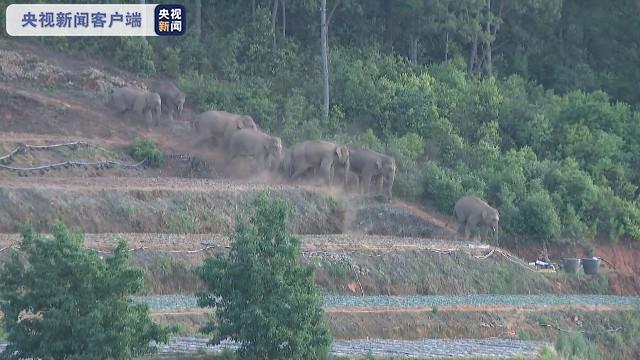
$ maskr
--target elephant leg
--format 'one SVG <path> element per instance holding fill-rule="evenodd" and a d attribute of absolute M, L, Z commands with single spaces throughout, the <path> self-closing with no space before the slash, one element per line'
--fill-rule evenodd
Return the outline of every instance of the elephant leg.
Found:
<path fill-rule="evenodd" d="M 458 222 L 458 225 L 456 233 L 456 240 L 459 240 L 461 235 L 465 235 L 466 233 L 466 226 L 465 222 Z"/>
<path fill-rule="evenodd" d="M 469 240 L 470 230 L 468 222 L 466 224 L 465 222 L 464 235 L 465 242 L 468 242 Z"/>
<path fill-rule="evenodd" d="M 472 240 L 477 242 L 479 233 L 478 232 L 479 217 L 475 216 L 471 216 L 468 220 L 468 224 L 473 236 Z"/>
<path fill-rule="evenodd" d="M 333 163 L 332 160 L 326 159 L 322 161 L 320 166 L 321 172 L 327 186 L 331 186 L 332 178 L 333 167 Z"/>
<path fill-rule="evenodd" d="M 141 114 L 144 116 L 145 122 L 145 126 L 150 127 L 153 125 L 153 117 L 150 111 L 148 111 Z"/>
<path fill-rule="evenodd" d="M 369 194 L 371 189 L 372 176 L 370 175 L 366 175 L 364 176 L 363 193 L 365 194 Z"/>
<path fill-rule="evenodd" d="M 375 182 L 376 192 L 378 193 L 382 193 L 383 189 L 383 177 L 382 175 L 378 175 L 377 177 L 376 175 Z"/>
<path fill-rule="evenodd" d="M 308 168 L 308 167 L 297 165 L 299 166 L 295 166 L 295 162 L 292 166 L 293 169 L 291 177 L 292 180 L 297 180 Z"/>
<path fill-rule="evenodd" d="M 225 154 L 225 163 L 228 164 L 229 164 L 235 159 L 236 155 L 236 154 L 229 152 Z"/>

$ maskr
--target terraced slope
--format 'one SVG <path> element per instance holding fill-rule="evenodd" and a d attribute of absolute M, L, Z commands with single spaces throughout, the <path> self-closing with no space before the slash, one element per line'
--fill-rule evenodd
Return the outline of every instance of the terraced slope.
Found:
<path fill-rule="evenodd" d="M 624 293 L 625 287 L 611 287 L 615 270 L 595 277 L 535 273 L 520 259 L 502 249 L 471 248 L 453 239 L 452 226 L 447 226 L 447 216 L 428 211 L 412 203 L 396 200 L 390 203 L 311 186 L 284 184 L 277 177 L 258 175 L 231 178 L 221 162 L 221 155 L 209 148 L 194 148 L 192 141 L 195 135 L 188 122 L 194 112 L 185 108 L 185 119 L 150 129 L 113 115 L 103 101 L 112 86 L 142 85 L 146 79 L 101 67 L 102 63 L 46 54 L 56 62 L 51 66 L 36 50 L 0 41 L 0 158 L 21 143 L 41 145 L 81 140 L 96 145 L 95 150 L 59 148 L 54 151 L 33 151 L 15 156 L 11 165 L 26 167 L 73 159 L 134 161 L 127 153 L 130 142 L 137 136 L 153 138 L 167 157 L 164 168 L 107 168 L 84 166 L 47 171 L 12 171 L 0 168 L 0 261 L 17 247 L 17 224 L 28 221 L 44 232 L 56 218 L 87 233 L 85 245 L 107 257 L 120 238 L 128 239 L 132 262 L 145 270 L 145 298 L 154 308 L 152 316 L 160 322 L 183 324 L 183 338 L 177 338 L 162 351 L 195 351 L 203 346 L 203 339 L 189 337 L 197 334 L 208 310 L 195 308 L 193 294 L 203 287 L 191 270 L 207 255 L 227 250 L 230 242 L 226 236 L 244 205 L 262 191 L 291 203 L 290 230 L 302 236 L 301 262 L 316 265 L 316 281 L 325 294 L 325 312 L 334 337 L 340 339 L 333 348 L 336 354 L 363 354 L 370 350 L 375 354 L 403 356 L 531 356 L 566 329 L 616 334 L 617 328 L 633 328 L 628 317 L 637 317 L 638 298 L 599 297 L 587 294 Z M 625 284 L 638 284 L 632 261 L 625 265 Z M 535 342 L 517 342 L 519 333 L 531 334 Z"/>

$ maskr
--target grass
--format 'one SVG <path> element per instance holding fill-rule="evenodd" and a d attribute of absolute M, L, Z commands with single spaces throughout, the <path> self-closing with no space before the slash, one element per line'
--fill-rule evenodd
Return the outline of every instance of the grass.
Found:
<path fill-rule="evenodd" d="M 191 209 L 190 207 L 183 205 L 172 211 L 167 217 L 166 224 L 170 233 L 181 234 L 185 234 L 194 233 L 200 226 L 200 221 L 198 213 Z"/>
<path fill-rule="evenodd" d="M 445 255 L 422 251 L 378 253 L 375 257 L 365 253 L 350 253 L 350 260 L 354 267 L 365 270 L 366 275 L 359 278 L 367 292 L 371 294 L 384 294 L 399 295 L 408 294 L 431 295 L 498 294 L 528 294 L 557 293 L 559 288 L 572 293 L 576 289 L 584 290 L 589 287 L 597 287 L 597 293 L 607 293 L 603 285 L 588 285 L 591 280 L 585 277 L 577 279 L 551 278 L 539 273 L 528 271 L 498 256 L 494 256 L 484 260 L 479 260 L 468 254 L 462 252 Z M 325 260 L 317 268 L 316 278 L 320 286 L 328 291 L 336 291 L 349 294 L 347 284 L 354 279 L 349 270 L 342 264 Z M 556 286 L 559 282 L 570 286 Z M 585 293 L 590 291 L 579 291 Z"/>
<path fill-rule="evenodd" d="M 580 313 L 571 312 L 551 313 L 530 316 L 530 321 L 540 324 L 554 324 L 562 330 L 554 330 L 550 333 L 545 333 L 526 331 L 518 331 L 518 338 L 526 340 L 542 340 L 554 342 L 554 349 L 540 355 L 542 359 L 592 360 L 607 359 L 636 359 L 640 354 L 640 309 L 635 310 L 601 313 L 584 312 Z M 556 357 L 552 357 L 552 352 L 556 353 Z"/>
<path fill-rule="evenodd" d="M 158 252 L 135 252 L 131 257 L 131 261 L 134 265 L 143 268 L 145 287 L 143 291 L 143 295 L 156 294 L 190 294 L 202 288 L 201 283 L 193 271 L 193 266 L 185 259 Z"/>

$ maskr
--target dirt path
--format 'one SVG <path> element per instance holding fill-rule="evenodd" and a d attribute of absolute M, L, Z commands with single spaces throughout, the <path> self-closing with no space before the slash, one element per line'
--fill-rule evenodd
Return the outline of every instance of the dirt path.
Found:
<path fill-rule="evenodd" d="M 167 177 L 115 177 L 105 176 L 86 178 L 88 177 L 69 177 L 65 178 L 59 177 L 32 176 L 27 179 L 16 177 L 0 179 L 0 188 L 25 189 L 56 189 L 73 191 L 100 190 L 108 189 L 113 190 L 160 190 L 205 192 L 228 191 L 234 192 L 276 190 L 318 191 L 314 188 L 297 185 L 272 184 L 256 182 L 252 183 L 246 182 L 242 183 L 225 180 Z"/>
<path fill-rule="evenodd" d="M 302 242 L 302 250 L 310 255 L 317 253 L 342 253 L 354 251 L 389 252 L 426 250 L 439 251 L 455 251 L 462 248 L 463 244 L 436 239 L 432 239 L 356 234 L 331 234 L 329 235 L 298 235 Z M 161 234 L 127 233 L 109 234 L 85 234 L 85 247 L 102 251 L 111 251 L 117 246 L 119 239 L 126 239 L 130 249 L 145 249 L 172 252 L 192 252 L 201 251 L 208 248 L 224 248 L 229 246 L 229 239 L 221 234 Z M 17 234 L 0 234 L 0 250 L 16 244 L 21 237 Z"/>
<path fill-rule="evenodd" d="M 524 306 L 520 305 L 448 305 L 436 307 L 437 312 L 460 312 L 464 313 L 475 312 L 506 313 L 530 313 L 574 310 L 588 312 L 604 312 L 615 311 L 632 310 L 636 307 L 633 305 L 599 305 L 581 304 L 577 305 L 573 304 L 565 304 L 563 305 L 540 305 L 542 306 L 528 305 Z M 355 314 L 360 313 L 374 313 L 378 314 L 385 313 L 428 313 L 434 311 L 434 307 L 409 307 L 405 308 L 401 307 L 327 307 L 324 312 L 331 313 L 346 314 L 351 313 Z"/>
<path fill-rule="evenodd" d="M 431 213 L 426 211 L 417 205 L 406 202 L 398 199 L 394 199 L 392 203 L 396 206 L 402 208 L 406 209 L 416 216 L 428 222 L 435 224 L 440 227 L 449 231 L 453 236 L 456 231 L 455 224 L 448 223 L 446 218 L 443 216 L 439 216 L 432 212 Z"/>

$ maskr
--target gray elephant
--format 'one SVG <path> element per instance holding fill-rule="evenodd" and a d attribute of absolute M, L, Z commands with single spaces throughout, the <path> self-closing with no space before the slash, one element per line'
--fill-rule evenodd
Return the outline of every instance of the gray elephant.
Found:
<path fill-rule="evenodd" d="M 465 240 L 468 240 L 470 231 L 475 231 L 479 225 L 482 226 L 491 228 L 495 234 L 497 243 L 497 232 L 499 220 L 499 212 L 484 201 L 477 197 L 471 196 L 466 196 L 459 199 L 456 203 L 454 209 L 455 215 L 458 222 L 458 235 L 464 230 Z"/>
<path fill-rule="evenodd" d="M 154 124 L 157 126 L 159 123 L 159 119 L 161 112 L 162 103 L 160 95 L 156 93 L 130 87 L 123 87 L 114 89 L 109 100 L 109 103 L 121 116 L 128 112 L 132 112 L 139 116 L 144 116 L 148 126 L 151 125 L 152 120 L 155 120 Z"/>
<path fill-rule="evenodd" d="M 359 190 L 359 177 L 356 173 L 351 170 L 350 169 L 346 175 L 347 181 L 345 188 L 346 191 L 355 192 L 357 193 Z M 342 179 L 345 175 L 345 171 L 344 167 L 336 167 L 335 172 L 335 179 Z"/>
<path fill-rule="evenodd" d="M 325 181 L 325 185 L 332 185 L 336 167 L 341 167 L 345 169 L 344 176 L 344 184 L 347 184 L 347 176 L 350 166 L 349 148 L 345 145 L 339 145 L 332 142 L 318 140 L 313 141 L 307 141 L 294 145 L 291 149 L 291 170 L 290 172 L 292 181 L 298 179 L 306 172 L 313 170 L 315 174 L 320 174 Z"/>
<path fill-rule="evenodd" d="M 152 90 L 160 95 L 162 103 L 162 113 L 166 114 L 171 122 L 175 113 L 181 118 L 186 96 L 185 94 L 171 82 L 167 81 L 154 81 L 151 85 Z"/>
<path fill-rule="evenodd" d="M 291 174 L 292 169 L 291 164 L 291 149 L 286 149 L 288 150 L 283 150 L 283 155 L 278 167 L 278 172 L 280 173 L 281 177 L 285 179 L 286 180 L 290 180 L 292 173 Z"/>
<path fill-rule="evenodd" d="M 262 132 L 249 129 L 242 129 L 234 132 L 229 140 L 228 150 L 226 156 L 226 162 L 229 163 L 239 157 L 251 157 L 264 164 L 264 166 L 272 171 L 276 170 L 282 158 L 282 146 L 281 139 L 277 137 L 271 136 Z"/>
<path fill-rule="evenodd" d="M 230 139 L 234 132 L 244 129 L 248 129 L 256 131 L 257 127 L 252 117 L 247 115 L 240 115 L 231 113 L 224 111 L 207 111 L 196 116 L 193 125 L 198 134 L 199 139 L 196 145 L 209 140 L 214 139 L 217 147 L 222 146 L 226 151 Z"/>
<path fill-rule="evenodd" d="M 371 192 L 371 182 L 374 181 L 376 188 L 376 192 L 385 194 L 389 201 L 392 197 L 392 189 L 396 172 L 396 165 L 395 160 L 391 157 L 369 150 L 350 147 L 349 150 L 351 165 L 351 169 L 359 178 L 360 191 L 366 194 Z"/>

